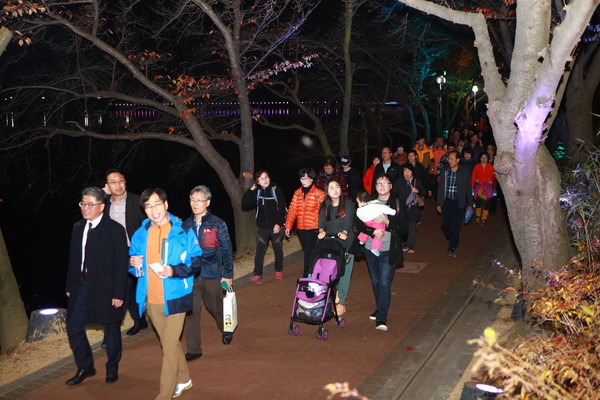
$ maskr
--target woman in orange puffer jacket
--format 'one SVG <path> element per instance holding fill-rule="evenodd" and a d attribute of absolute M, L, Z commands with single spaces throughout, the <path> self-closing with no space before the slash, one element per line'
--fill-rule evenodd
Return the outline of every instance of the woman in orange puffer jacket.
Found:
<path fill-rule="evenodd" d="M 310 268 L 310 258 L 315 246 L 317 242 L 318 224 L 320 205 L 324 200 L 325 196 L 323 190 L 317 188 L 313 183 L 316 173 L 314 169 L 310 168 L 302 168 L 299 172 L 300 181 L 302 186 L 295 191 L 289 208 L 285 224 L 285 234 L 289 238 L 295 221 L 296 224 L 297 234 L 304 252 L 304 271 L 303 276 L 306 277 Z"/>

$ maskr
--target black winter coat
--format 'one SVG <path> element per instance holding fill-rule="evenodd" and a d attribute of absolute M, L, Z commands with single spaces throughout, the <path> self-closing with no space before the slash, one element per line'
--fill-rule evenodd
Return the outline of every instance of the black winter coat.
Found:
<path fill-rule="evenodd" d="M 241 207 L 243 211 L 249 211 L 257 208 L 256 217 L 256 225 L 261 228 L 272 229 L 276 224 L 283 227 L 285 223 L 286 213 L 286 202 L 283 193 L 279 187 L 272 185 L 263 190 L 259 185 L 254 191 L 250 187 L 244 194 L 241 203 Z M 273 188 L 275 193 L 273 197 Z"/>
<path fill-rule="evenodd" d="M 99 224 L 93 229 L 88 239 L 87 252 L 87 279 L 86 323 L 92 323 L 103 324 L 121 321 L 124 315 L 125 307 L 116 308 L 112 306 L 112 298 L 124 300 L 128 275 L 129 259 L 125 229 L 107 216 L 103 216 Z M 66 292 L 70 293 L 68 304 L 68 314 L 80 289 L 82 253 L 81 246 L 83 235 L 87 230 L 87 220 L 82 219 L 74 224 L 71 237 L 68 269 L 66 283 Z"/>

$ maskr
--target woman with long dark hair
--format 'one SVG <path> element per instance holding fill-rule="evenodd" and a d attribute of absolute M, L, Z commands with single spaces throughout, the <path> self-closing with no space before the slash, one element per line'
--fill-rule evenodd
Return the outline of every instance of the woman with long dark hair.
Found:
<path fill-rule="evenodd" d="M 353 241 L 354 237 L 352 226 L 356 209 L 354 203 L 350 200 L 344 198 L 340 183 L 334 180 L 329 180 L 325 186 L 326 192 L 326 198 L 320 209 L 319 218 L 319 229 L 318 238 L 322 240 L 326 236 L 333 236 L 342 243 L 347 254 L 345 272 L 338 284 L 338 293 L 336 301 L 338 315 L 343 315 L 346 310 L 345 304 L 349 289 L 354 260 L 354 256 L 348 253 Z"/>

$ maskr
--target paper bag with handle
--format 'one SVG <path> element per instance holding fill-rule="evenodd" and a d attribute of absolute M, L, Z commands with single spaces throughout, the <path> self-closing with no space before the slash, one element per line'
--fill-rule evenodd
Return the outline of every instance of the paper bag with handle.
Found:
<path fill-rule="evenodd" d="M 236 294 L 231 287 L 229 287 L 223 300 L 223 332 L 230 333 L 234 332 L 236 328 L 238 323 L 237 306 Z"/>

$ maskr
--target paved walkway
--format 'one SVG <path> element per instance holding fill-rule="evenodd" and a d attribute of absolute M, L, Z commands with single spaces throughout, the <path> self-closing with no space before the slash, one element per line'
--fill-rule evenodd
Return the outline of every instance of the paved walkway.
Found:
<path fill-rule="evenodd" d="M 315 326 L 301 324 L 300 336 L 288 336 L 287 330 L 295 288 L 295 280 L 302 272 L 302 256 L 300 252 L 286 256 L 284 281 L 274 281 L 271 266 L 266 268 L 265 285 L 259 286 L 249 285 L 247 276 L 239 277 L 234 285 L 237 291 L 240 322 L 231 346 L 221 344 L 219 332 L 210 318 L 203 318 L 203 358 L 189 363 L 194 386 L 180 398 L 217 400 L 244 399 L 324 399 L 328 396 L 322 387 L 331 382 L 346 382 L 371 399 L 445 399 L 457 383 L 473 352 L 465 343 L 467 339 L 477 337 L 496 315 L 499 308 L 492 302 L 497 293 L 471 285 L 474 279 L 494 282 L 503 287 L 499 269 L 492 267 L 492 260 L 498 259 L 513 267 L 515 262 L 505 219 L 500 213 L 485 226 L 472 224 L 463 227 L 457 258 L 448 258 L 447 245 L 439 228 L 440 220 L 430 200 L 422 214 L 423 221 L 417 236 L 416 253 L 406 257 L 406 268 L 395 275 L 387 332 L 376 331 L 374 323 L 368 317 L 375 307 L 365 260 L 355 263 L 348 302 L 345 329 L 334 328 L 332 321 L 328 322 L 329 338 L 326 342 L 315 338 Z M 125 338 L 119 382 L 109 385 L 104 383 L 105 352 L 98 348 L 95 352 L 97 375 L 74 387 L 67 386 L 64 382 L 74 374 L 75 366 L 70 357 L 0 389 L 0 399 L 153 399 L 158 392 L 161 352 L 157 338 L 148 329 L 143 334 Z"/>

